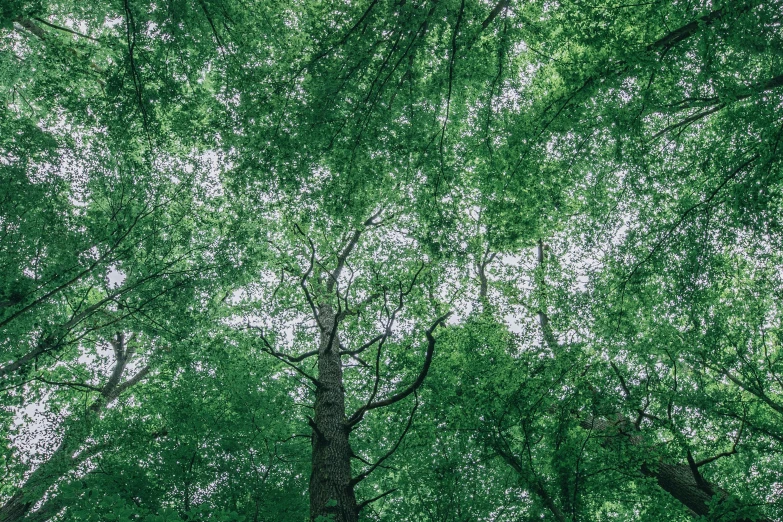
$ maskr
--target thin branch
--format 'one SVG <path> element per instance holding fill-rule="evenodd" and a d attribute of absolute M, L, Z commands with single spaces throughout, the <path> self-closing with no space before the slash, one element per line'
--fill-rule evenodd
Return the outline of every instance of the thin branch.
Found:
<path fill-rule="evenodd" d="M 357 511 L 361 511 L 365 507 L 370 504 L 398 490 L 398 488 L 394 488 L 387 491 L 377 496 L 364 501 L 360 503 L 357 507 Z"/>
<path fill-rule="evenodd" d="M 625 380 L 619 370 L 619 369 L 613 361 L 611 361 L 610 364 L 613 370 L 617 376 L 620 381 L 622 389 L 627 400 L 631 398 L 631 394 L 629 390 Z"/>
<path fill-rule="evenodd" d="M 624 280 L 621 286 L 624 287 L 629 282 L 642 266 L 648 262 L 657 252 L 663 245 L 668 238 L 683 224 L 690 213 L 703 206 L 707 206 L 726 185 L 746 168 L 755 161 L 760 158 L 760 154 L 756 153 L 736 168 L 724 178 L 718 186 L 703 200 L 688 208 L 672 226 L 664 233 L 662 238 L 657 242 L 644 258 L 635 265 L 629 274 Z"/>
<path fill-rule="evenodd" d="M 744 429 L 745 423 L 745 416 L 743 416 L 742 422 L 739 429 L 738 433 L 733 442 L 731 450 L 724 452 L 722 452 L 716 455 L 702 460 L 694 463 L 695 467 L 698 468 L 721 458 L 733 455 L 737 453 L 737 446 L 742 435 Z"/>
<path fill-rule="evenodd" d="M 407 434 L 412 425 L 414 415 L 419 405 L 418 394 L 414 391 L 415 403 L 412 409 L 405 427 L 400 436 L 392 448 L 380 458 L 368 469 L 364 472 L 358 475 L 350 481 L 350 485 L 354 486 L 366 478 L 373 472 L 387 459 L 396 452 L 404 438 Z"/>
<path fill-rule="evenodd" d="M 341 350 L 339 355 L 357 355 L 363 352 L 377 342 L 383 340 L 388 336 L 389 332 L 376 336 L 355 350 Z"/>
<path fill-rule="evenodd" d="M 693 458 L 691 451 L 688 448 L 686 455 L 688 466 L 697 485 L 700 489 L 706 492 L 710 495 L 714 495 L 714 490 L 711 485 L 707 482 L 698 470 L 698 467 Z"/>
<path fill-rule="evenodd" d="M 42 377 L 36 377 L 32 380 L 43 382 L 47 384 L 58 386 L 62 386 L 74 388 L 82 388 L 86 390 L 97 392 L 101 393 L 102 388 L 82 383 L 74 382 L 66 382 L 52 381 Z"/>
<path fill-rule="evenodd" d="M 273 350 L 270 343 L 264 338 L 262 330 L 258 327 L 247 324 L 246 328 L 258 331 L 260 336 L 264 342 L 268 349 L 267 353 L 276 357 L 285 359 L 290 362 L 300 362 L 312 356 L 318 355 L 318 350 L 312 350 L 296 356 L 292 356 L 281 352 L 277 352 Z"/>
<path fill-rule="evenodd" d="M 330 275 L 330 279 L 327 284 L 327 292 L 331 293 L 338 281 L 347 259 L 357 244 L 363 230 L 355 230 L 350 239 L 338 256 L 337 261 L 337 265 L 334 271 Z M 374 220 L 382 213 L 382 209 L 372 214 L 368 219 L 363 222 L 363 226 L 367 227 L 375 224 Z"/>
<path fill-rule="evenodd" d="M 320 321 L 318 311 L 310 294 L 307 288 L 306 283 L 307 278 L 309 277 L 314 267 L 315 261 L 315 248 L 312 241 L 301 229 L 298 224 L 294 224 L 296 229 L 308 242 L 310 247 L 310 263 L 307 270 L 300 279 L 300 285 L 304 292 L 307 301 L 313 313 L 314 319 L 321 330 L 323 330 L 323 326 Z"/>
<path fill-rule="evenodd" d="M 711 108 L 694 114 L 677 123 L 670 125 L 654 134 L 650 140 L 651 143 L 659 137 L 673 130 L 683 127 L 685 127 L 701 119 L 726 107 L 726 103 L 721 103 Z"/>
<path fill-rule="evenodd" d="M 78 36 L 84 38 L 100 43 L 98 39 L 81 33 L 71 29 L 54 24 L 43 19 L 38 17 L 33 16 L 32 18 L 37 21 L 52 28 Z"/>
<path fill-rule="evenodd" d="M 285 355 L 275 351 L 264 335 L 259 332 L 259 336 L 266 347 L 261 349 L 276 358 L 309 380 L 318 387 L 320 385 L 319 381 L 285 358 Z"/>

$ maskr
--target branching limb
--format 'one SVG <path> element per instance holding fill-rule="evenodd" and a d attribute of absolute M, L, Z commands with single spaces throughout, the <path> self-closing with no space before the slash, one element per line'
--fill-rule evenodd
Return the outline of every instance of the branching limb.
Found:
<path fill-rule="evenodd" d="M 318 380 L 311 376 L 288 359 L 289 356 L 276 351 L 275 350 L 263 334 L 259 333 L 259 335 L 264 345 L 262 350 L 278 359 L 317 386 L 320 384 Z M 315 353 L 309 352 L 305 354 L 300 360 L 303 360 L 313 355 L 317 355 L 317 350 Z"/>
<path fill-rule="evenodd" d="M 318 354 L 318 350 L 312 350 L 299 355 L 293 356 L 281 352 L 277 352 L 272 349 L 271 345 L 263 334 L 260 328 L 248 324 L 246 328 L 258 331 L 261 338 L 267 348 L 267 353 L 276 357 L 285 359 L 290 362 L 300 362 L 308 358 Z"/>
<path fill-rule="evenodd" d="M 739 430 L 733 442 L 732 447 L 729 451 L 723 452 L 708 458 L 702 460 L 693 464 L 697 469 L 704 465 L 705 465 L 721 458 L 733 455 L 737 453 L 737 446 L 741 437 L 742 436 L 745 424 L 745 418 L 744 415 Z"/>
<path fill-rule="evenodd" d="M 489 264 L 495 259 L 497 252 L 490 253 L 490 246 L 488 244 L 486 249 L 482 255 L 481 260 L 476 262 L 477 273 L 480 284 L 479 297 L 481 300 L 486 299 L 488 291 L 488 281 L 486 275 L 486 270 Z"/>
<path fill-rule="evenodd" d="M 306 285 L 306 282 L 313 270 L 315 263 L 315 247 L 310 237 L 304 234 L 298 224 L 295 224 L 295 229 L 308 241 L 310 248 L 310 259 L 308 268 L 304 274 L 300 277 L 300 285 L 303 290 L 304 294 L 313 314 L 314 319 L 321 330 L 324 330 L 320 320 L 318 310 Z"/>
<path fill-rule="evenodd" d="M 377 496 L 364 501 L 360 503 L 357 507 L 357 511 L 361 512 L 360 511 L 367 506 L 372 503 L 388 495 L 397 491 L 397 487 L 387 491 Z"/>
<path fill-rule="evenodd" d="M 387 459 L 396 452 L 412 425 L 414 415 L 419 405 L 418 396 L 414 389 L 415 404 L 410 414 L 406 425 L 400 436 L 392 448 L 372 465 L 370 468 L 358 475 L 350 481 L 350 484 L 354 486 L 366 478 L 373 472 Z"/>
<path fill-rule="evenodd" d="M 327 292 L 331 293 L 338 281 L 344 267 L 347 259 L 357 245 L 360 237 L 363 232 L 362 228 L 354 231 L 348 242 L 337 257 L 337 265 L 334 271 L 329 274 L 330 278 L 327 284 Z M 380 209 L 363 222 L 364 227 L 375 225 L 374 220 L 382 213 L 382 209 Z"/>
<path fill-rule="evenodd" d="M 626 399 L 631 399 L 631 394 L 629 389 L 624 378 L 620 372 L 619 369 L 613 361 L 611 360 L 610 365 L 620 381 L 621 387 Z"/>
<path fill-rule="evenodd" d="M 362 359 L 357 356 L 350 354 L 350 358 L 357 362 L 362 366 L 366 368 L 371 369 L 372 367 L 371 365 Z"/>
<path fill-rule="evenodd" d="M 388 335 L 388 333 L 384 333 L 373 338 L 355 350 L 341 350 L 339 355 L 357 355 L 363 352 L 370 347 L 376 343 L 385 339 Z"/>
<path fill-rule="evenodd" d="M 428 345 L 423 366 L 417 378 L 410 386 L 398 393 L 386 399 L 375 402 L 370 402 L 358 410 L 348 419 L 347 424 L 351 428 L 361 421 L 365 413 L 371 410 L 391 405 L 403 399 L 415 391 L 420 387 L 427 375 L 433 357 L 436 341 L 433 335 L 434 330 L 451 316 L 451 311 L 438 318 L 425 333 L 428 341 Z"/>
<path fill-rule="evenodd" d="M 109 402 L 110 402 L 118 397 L 126 390 L 135 385 L 144 379 L 150 373 L 151 369 L 150 365 L 146 365 L 135 375 L 120 385 L 116 387 L 114 391 L 109 398 Z"/>
<path fill-rule="evenodd" d="M 710 495 L 714 495 L 714 490 L 712 486 L 707 482 L 698 470 L 698 467 L 693 458 L 691 451 L 687 450 L 686 456 L 688 464 L 694 479 L 698 487 Z"/>

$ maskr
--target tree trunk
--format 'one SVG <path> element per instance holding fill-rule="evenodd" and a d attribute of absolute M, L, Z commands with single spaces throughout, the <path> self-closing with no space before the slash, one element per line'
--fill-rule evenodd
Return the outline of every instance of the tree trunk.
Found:
<path fill-rule="evenodd" d="M 697 481 L 695 474 L 688 464 L 674 464 L 660 463 L 654 467 L 643 465 L 641 470 L 644 475 L 655 478 L 659 486 L 681 503 L 697 516 L 707 516 L 711 513 L 709 506 L 715 495 L 719 495 L 721 499 L 728 496 L 727 492 L 700 477 L 700 481 Z M 751 519 L 743 518 L 733 518 L 725 517 L 721 519 L 732 522 L 751 522 Z M 754 519 L 758 522 L 772 522 L 766 518 Z"/>
<path fill-rule="evenodd" d="M 334 310 L 330 304 L 320 305 L 318 317 L 322 327 L 319 344 L 317 385 L 315 395 L 315 419 L 311 422 L 312 432 L 312 470 L 309 489 L 310 497 L 310 522 L 358 522 L 358 508 L 354 491 L 354 487 L 351 483 L 351 458 L 352 452 L 349 442 L 349 429 L 346 423 L 345 402 L 345 391 L 343 385 L 343 372 L 336 329 L 336 319 Z"/>
<path fill-rule="evenodd" d="M 715 493 L 711 488 L 700 487 L 688 465 L 675 465 L 664 463 L 660 463 L 654 467 L 642 465 L 642 472 L 646 476 L 655 478 L 659 486 L 680 502 L 696 515 L 709 515 L 709 503 Z"/>
<path fill-rule="evenodd" d="M 32 505 L 30 501 L 26 500 L 23 490 L 20 490 L 11 497 L 0 509 L 0 521 L 5 522 L 13 522 L 21 520 L 29 510 Z"/>
<path fill-rule="evenodd" d="M 710 516 L 710 505 L 715 502 L 716 495 L 720 501 L 728 497 L 729 493 L 718 486 L 706 480 L 697 469 L 698 464 L 672 464 L 660 462 L 656 465 L 643 464 L 640 470 L 643 475 L 656 479 L 658 485 L 683 505 L 695 516 Z M 633 446 L 643 449 L 640 445 L 641 437 L 637 434 L 624 431 L 626 427 L 633 426 L 624 416 L 618 414 L 616 418 L 610 421 L 604 418 L 591 417 L 580 422 L 580 427 L 609 435 L 613 430 L 618 435 L 623 434 L 625 439 Z M 729 522 L 751 522 L 751 519 L 726 516 L 720 519 Z M 766 518 L 757 518 L 755 522 L 772 522 Z M 635 431 L 639 428 L 631 428 Z"/>

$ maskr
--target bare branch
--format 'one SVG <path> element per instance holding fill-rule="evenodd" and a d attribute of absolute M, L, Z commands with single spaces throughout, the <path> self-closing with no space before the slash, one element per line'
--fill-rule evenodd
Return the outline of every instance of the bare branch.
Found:
<path fill-rule="evenodd" d="M 102 388 L 82 383 L 74 382 L 66 382 L 52 381 L 42 377 L 36 377 L 32 380 L 43 382 L 47 384 L 58 386 L 62 386 L 74 388 L 82 388 L 82 389 L 101 393 Z"/>
<path fill-rule="evenodd" d="M 310 248 L 310 263 L 308 269 L 300 278 L 300 285 L 304 292 L 307 301 L 313 313 L 314 318 L 320 329 L 324 329 L 320 321 L 318 311 L 306 285 L 307 278 L 309 277 L 314 267 L 315 261 L 315 248 L 313 243 L 309 236 L 306 236 L 297 223 L 295 226 L 296 230 L 308 241 Z"/>
<path fill-rule="evenodd" d="M 384 340 L 388 336 L 389 332 L 383 334 L 375 337 L 370 340 L 355 350 L 341 350 L 339 355 L 357 355 L 361 353 L 370 347 L 377 342 Z"/>
<path fill-rule="evenodd" d="M 33 19 L 37 21 L 54 29 L 65 32 L 84 38 L 100 43 L 100 40 L 95 38 L 73 30 L 68 28 L 57 25 L 47 21 L 41 18 L 33 16 Z"/>
<path fill-rule="evenodd" d="M 611 360 L 610 364 L 613 370 L 617 376 L 620 381 L 621 387 L 624 393 L 626 399 L 630 399 L 631 395 L 630 391 L 627 386 L 626 382 L 615 363 Z"/>
<path fill-rule="evenodd" d="M 265 336 L 261 333 L 259 328 L 259 336 L 266 347 L 261 349 L 274 357 L 293 369 L 298 373 L 306 378 L 318 387 L 320 384 L 318 380 L 310 375 L 287 359 L 288 356 L 279 352 L 276 352 Z M 315 355 L 319 352 L 313 353 L 308 352 L 301 360 L 303 360 L 311 355 Z"/>
<path fill-rule="evenodd" d="M 694 467 L 698 468 L 721 458 L 733 455 L 737 453 L 737 446 L 743 432 L 745 424 L 745 416 L 743 416 L 742 422 L 739 429 L 738 433 L 733 442 L 731 450 L 724 452 L 718 454 L 713 456 L 694 463 Z"/>
<path fill-rule="evenodd" d="M 363 230 L 355 230 L 350 239 L 338 256 L 337 261 L 337 265 L 334 271 L 330 275 L 330 279 L 327 284 L 327 292 L 332 292 L 338 281 L 347 259 L 357 244 Z M 366 227 L 377 224 L 373 221 L 383 212 L 381 208 L 363 222 L 363 226 Z"/>

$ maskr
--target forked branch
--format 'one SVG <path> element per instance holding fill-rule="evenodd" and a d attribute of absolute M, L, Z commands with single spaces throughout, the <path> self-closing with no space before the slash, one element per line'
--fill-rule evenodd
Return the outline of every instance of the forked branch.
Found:
<path fill-rule="evenodd" d="M 317 355 L 318 351 L 308 352 L 298 357 L 291 358 L 285 354 L 275 351 L 271 344 L 265 336 L 259 331 L 259 335 L 264 345 L 262 350 L 278 359 L 317 386 L 319 385 L 319 381 L 307 373 L 294 363 L 305 359 L 310 356 Z"/>
<path fill-rule="evenodd" d="M 435 329 L 451 316 L 451 311 L 436 319 L 430 328 L 426 330 L 425 334 L 428 341 L 428 345 L 423 366 L 415 381 L 408 387 L 396 394 L 386 399 L 374 402 L 370 402 L 358 410 L 348 419 L 347 424 L 349 428 L 354 426 L 363 419 L 365 413 L 371 410 L 391 405 L 398 402 L 417 390 L 421 385 L 426 377 L 432 361 L 436 341 L 433 335 Z"/>
<path fill-rule="evenodd" d="M 353 478 L 350 483 L 354 486 L 366 478 L 380 466 L 387 459 L 396 452 L 412 425 L 414 415 L 419 405 L 417 393 L 414 390 L 415 404 L 410 414 L 406 425 L 400 436 L 392 448 L 365 471 Z"/>

